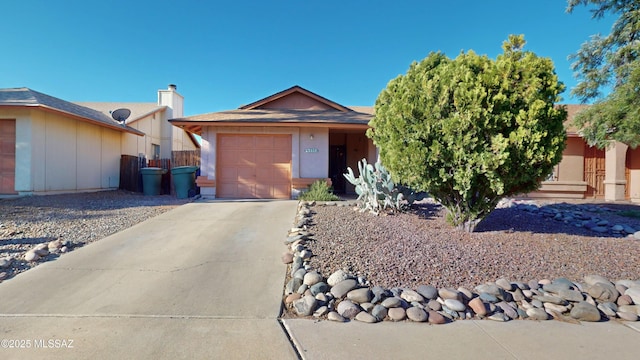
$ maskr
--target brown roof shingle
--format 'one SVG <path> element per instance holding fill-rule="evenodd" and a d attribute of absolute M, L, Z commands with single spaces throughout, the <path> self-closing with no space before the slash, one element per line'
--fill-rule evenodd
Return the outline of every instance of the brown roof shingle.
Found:
<path fill-rule="evenodd" d="M 40 107 L 58 112 L 67 114 L 83 120 L 91 122 L 98 125 L 108 127 L 119 131 L 123 131 L 139 135 L 145 135 L 142 132 L 120 123 L 99 111 L 54 97 L 28 88 L 6 88 L 0 90 L 0 106 Z"/>

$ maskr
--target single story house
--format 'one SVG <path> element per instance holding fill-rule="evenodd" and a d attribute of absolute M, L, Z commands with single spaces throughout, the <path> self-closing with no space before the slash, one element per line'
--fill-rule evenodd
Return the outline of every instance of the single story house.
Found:
<path fill-rule="evenodd" d="M 222 198 L 294 198 L 311 183 L 319 179 L 329 179 L 337 193 L 353 190 L 342 175 L 347 167 L 357 168 L 357 162 L 365 157 L 373 163 L 377 157 L 376 146 L 364 135 L 372 115 L 372 108 L 351 108 L 332 101 L 298 86 L 287 89 L 234 110 L 225 111 L 172 119 L 170 123 L 202 136 L 201 175 L 196 180 L 202 196 Z"/>
<path fill-rule="evenodd" d="M 27 88 L 16 88 L 0 89 L 0 195 L 26 195 L 118 189 L 121 155 L 144 155 L 148 158 L 170 156 L 172 150 L 190 150 L 199 146 L 193 135 L 171 126 L 167 119 L 182 115 L 183 98 L 177 92 L 174 85 L 158 92 L 158 103 L 73 103 Z M 132 117 L 123 122 L 113 119 L 110 112 L 120 108 L 130 108 Z"/>
<path fill-rule="evenodd" d="M 364 134 L 373 115 L 373 107 L 345 106 L 298 86 L 290 88 L 243 106 L 238 109 L 170 119 L 171 124 L 202 136 L 201 176 L 196 179 L 203 196 L 223 198 L 294 198 L 312 182 L 319 179 L 329 179 L 337 193 L 352 192 L 353 188 L 342 176 L 348 166 L 357 170 L 357 162 L 363 158 L 375 163 L 378 153 L 374 144 Z M 574 115 L 588 105 L 564 105 L 568 112 L 567 129 L 568 139 L 562 160 L 548 180 L 542 183 L 540 190 L 523 196 L 537 198 L 558 198 L 620 200 L 640 201 L 640 149 L 629 149 L 625 144 L 615 143 L 604 151 L 589 146 L 570 125 Z"/>

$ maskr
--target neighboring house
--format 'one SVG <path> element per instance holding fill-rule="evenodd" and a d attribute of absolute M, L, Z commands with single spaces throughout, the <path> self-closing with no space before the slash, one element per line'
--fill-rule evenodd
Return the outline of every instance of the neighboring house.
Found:
<path fill-rule="evenodd" d="M 601 199 L 613 201 L 628 200 L 635 202 L 640 202 L 640 148 L 632 149 L 626 145 L 615 141 L 606 149 L 601 150 L 588 145 L 571 124 L 575 115 L 589 105 L 565 105 L 568 113 L 568 117 L 565 126 L 567 130 L 567 146 L 563 153 L 563 158 L 548 181 L 544 181 L 539 191 L 527 195 L 531 197 L 570 198 L 587 199 Z"/>
<path fill-rule="evenodd" d="M 159 90 L 159 104 L 121 104 L 95 103 L 82 105 L 66 101 L 26 88 L 0 89 L 0 195 L 14 194 L 27 195 L 115 189 L 119 186 L 120 159 L 123 154 L 137 156 L 144 153 L 148 158 L 154 158 L 154 151 L 162 157 L 171 157 L 171 150 L 186 150 L 196 148 L 198 144 L 191 135 L 184 135 L 182 130 L 173 128 L 166 119 L 182 114 L 182 98 L 175 90 L 175 86 L 170 86 L 168 90 Z M 133 116 L 123 124 L 111 118 L 110 111 L 131 105 Z M 155 151 L 154 144 L 160 145 Z"/>
<path fill-rule="evenodd" d="M 184 98 L 178 93 L 175 85 L 169 85 L 167 90 L 158 90 L 158 103 L 123 103 L 101 102 L 77 102 L 76 104 L 97 110 L 110 117 L 111 112 L 120 108 L 130 109 L 131 114 L 124 124 L 142 132 L 146 135 L 141 137 L 128 134 L 124 136 L 122 147 L 122 154 L 133 155 L 143 155 L 148 159 L 171 158 L 172 151 L 183 150 L 194 150 L 199 148 L 199 144 L 194 135 L 170 124 L 168 120 L 175 117 L 182 117 Z"/>
<path fill-rule="evenodd" d="M 364 158 L 373 163 L 378 156 L 373 142 L 364 135 L 372 115 L 372 108 L 350 108 L 339 104 L 298 86 L 290 88 L 234 110 L 225 111 L 180 118 L 171 119 L 170 123 L 202 136 L 201 174 L 196 181 L 204 197 L 232 198 L 294 198 L 312 182 L 319 179 L 329 179 L 337 193 L 353 190 L 342 175 L 348 166 L 357 169 L 357 162 Z"/>
<path fill-rule="evenodd" d="M 211 113 L 169 120 L 172 124 L 202 136 L 201 176 L 196 180 L 204 197 L 237 198 L 294 198 L 312 182 L 318 179 L 329 179 L 337 193 L 354 191 L 342 175 L 348 166 L 357 169 L 357 162 L 364 157 L 370 162 L 376 161 L 377 151 L 373 143 L 365 135 L 369 120 L 373 117 L 373 107 L 346 107 L 298 86 L 285 90 L 234 110 Z M 607 151 L 589 147 L 570 124 L 575 114 L 588 105 L 566 105 L 568 113 L 567 128 L 568 139 L 562 160 L 548 181 L 543 182 L 540 190 L 525 196 L 530 197 L 620 200 L 628 199 L 640 203 L 640 149 L 632 150 L 622 143 L 614 143 Z"/>

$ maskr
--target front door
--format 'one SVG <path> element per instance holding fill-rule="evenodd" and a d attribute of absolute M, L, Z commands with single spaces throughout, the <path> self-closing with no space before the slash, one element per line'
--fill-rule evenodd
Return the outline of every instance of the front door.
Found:
<path fill-rule="evenodd" d="M 343 145 L 336 145 L 330 146 L 329 163 L 329 175 L 332 181 L 332 185 L 335 193 L 345 193 L 346 187 L 346 180 L 343 174 L 346 173 L 347 164 L 346 153 L 346 147 Z"/>
<path fill-rule="evenodd" d="M 585 144 L 584 169 L 584 178 L 587 185 L 587 191 L 585 195 L 588 198 L 604 198 L 605 161 L 605 151 Z"/>

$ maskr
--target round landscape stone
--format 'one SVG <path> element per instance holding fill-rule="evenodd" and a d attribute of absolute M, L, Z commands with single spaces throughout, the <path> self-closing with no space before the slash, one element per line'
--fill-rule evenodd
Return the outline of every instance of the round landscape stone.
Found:
<path fill-rule="evenodd" d="M 432 324 L 444 324 L 448 321 L 447 320 L 443 315 L 438 312 L 433 310 L 429 310 L 428 313 L 428 322 Z"/>
<path fill-rule="evenodd" d="M 338 305 L 336 309 L 339 314 L 344 317 L 349 319 L 353 319 L 358 313 L 362 311 L 362 309 L 357 305 L 348 300 L 342 300 Z"/>
<path fill-rule="evenodd" d="M 389 297 L 382 301 L 381 305 L 389 309 L 394 308 L 400 307 L 402 305 L 402 301 L 400 298 L 394 297 Z"/>
<path fill-rule="evenodd" d="M 284 252 L 281 258 L 283 263 L 285 264 L 289 264 L 293 262 L 294 254 L 290 252 Z"/>
<path fill-rule="evenodd" d="M 409 289 L 406 289 L 402 291 L 401 295 L 400 295 L 402 299 L 406 300 L 408 302 L 422 302 L 424 301 L 424 297 L 417 292 Z"/>
<path fill-rule="evenodd" d="M 378 319 L 371 314 L 370 314 L 365 311 L 361 311 L 355 316 L 355 320 L 366 323 L 375 323 L 379 321 Z"/>
<path fill-rule="evenodd" d="M 411 321 L 418 322 L 423 322 L 427 321 L 428 317 L 428 315 L 426 311 L 422 309 L 415 307 L 411 307 L 406 310 L 406 315 Z"/>
<path fill-rule="evenodd" d="M 349 276 L 347 273 L 340 269 L 331 274 L 327 280 L 327 284 L 330 286 L 334 286 L 340 282 L 341 282 L 349 278 Z"/>
<path fill-rule="evenodd" d="M 314 285 L 322 281 L 322 275 L 321 275 L 316 271 L 311 271 L 304 274 L 303 279 L 303 284 L 310 286 Z"/>
<path fill-rule="evenodd" d="M 406 313 L 404 309 L 400 307 L 393 307 L 395 308 L 390 308 L 388 311 L 388 317 L 393 321 L 401 321 L 406 319 Z"/>
<path fill-rule="evenodd" d="M 573 307 L 570 312 L 570 316 L 573 318 L 581 321 L 596 322 L 601 320 L 601 316 L 599 311 L 596 306 L 583 301 L 583 302 L 576 303 Z"/>
<path fill-rule="evenodd" d="M 339 314 L 335 311 L 332 311 L 327 314 L 327 319 L 331 321 L 340 322 L 346 322 L 346 319 Z"/>
<path fill-rule="evenodd" d="M 466 310 L 466 306 L 460 301 L 455 299 L 445 299 L 444 302 L 444 306 L 445 306 L 454 311 L 460 312 Z"/>
<path fill-rule="evenodd" d="M 438 289 L 431 285 L 420 285 L 416 290 L 417 292 L 425 298 L 430 300 L 435 299 L 438 297 Z"/>
<path fill-rule="evenodd" d="M 346 294 L 357 286 L 357 281 L 354 279 L 346 279 L 334 285 L 331 289 L 331 294 L 336 298 L 341 298 L 345 296 Z"/>
<path fill-rule="evenodd" d="M 483 317 L 487 315 L 487 308 L 484 303 L 480 297 L 473 298 L 475 299 L 470 300 L 468 304 L 469 306 L 478 316 Z"/>
<path fill-rule="evenodd" d="M 355 303 L 366 303 L 371 301 L 373 297 L 373 294 L 369 288 L 362 288 L 358 289 L 355 289 L 350 291 L 346 294 L 347 298 L 348 299 Z"/>

